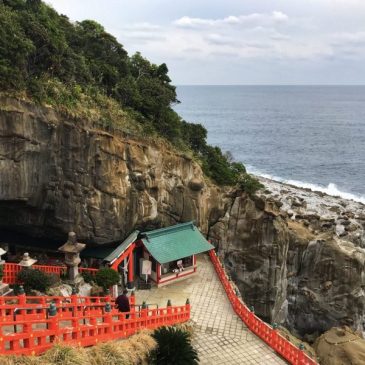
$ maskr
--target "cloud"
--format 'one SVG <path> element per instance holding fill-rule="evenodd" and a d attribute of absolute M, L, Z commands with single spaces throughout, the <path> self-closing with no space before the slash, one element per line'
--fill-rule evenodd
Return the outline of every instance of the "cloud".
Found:
<path fill-rule="evenodd" d="M 335 33 L 333 36 L 334 40 L 332 44 L 336 46 L 341 45 L 339 46 L 348 45 L 364 45 L 365 43 L 365 31 L 360 31 L 362 32 L 349 32 Z"/>
<path fill-rule="evenodd" d="M 148 22 L 143 22 L 139 23 L 136 23 L 124 26 L 123 29 L 127 30 L 138 31 L 154 31 L 161 30 L 161 26 L 156 24 L 152 24 Z"/>
<path fill-rule="evenodd" d="M 196 60 L 213 59 L 221 56 L 242 59 L 255 59 L 265 62 L 270 59 L 277 60 L 308 60 L 328 57 L 333 55 L 333 50 L 326 44 L 318 39 L 316 32 L 311 40 L 301 36 L 302 32 L 308 32 L 307 22 L 302 18 L 291 18 L 282 11 L 273 11 L 269 13 L 253 13 L 245 15 L 232 15 L 218 19 L 206 18 L 195 18 L 184 16 L 162 27 L 149 23 L 138 23 L 124 27 L 125 33 L 121 35 L 121 39 L 126 39 L 134 50 L 140 43 L 149 54 L 157 54 L 162 58 L 170 58 L 190 60 Z"/>
<path fill-rule="evenodd" d="M 289 18 L 286 14 L 280 11 L 274 11 L 271 13 L 253 13 L 246 15 L 241 15 L 237 16 L 231 15 L 220 19 L 198 18 L 184 16 L 174 21 L 173 24 L 176 26 L 184 28 L 195 28 L 208 27 L 229 25 L 234 26 L 238 25 L 245 26 L 270 25 L 282 23 L 287 22 Z"/>
<path fill-rule="evenodd" d="M 226 36 L 221 34 L 215 33 L 209 33 L 205 38 L 208 43 L 213 45 L 217 45 L 224 46 L 229 45 L 236 46 L 240 44 L 240 42 L 238 39 Z"/>

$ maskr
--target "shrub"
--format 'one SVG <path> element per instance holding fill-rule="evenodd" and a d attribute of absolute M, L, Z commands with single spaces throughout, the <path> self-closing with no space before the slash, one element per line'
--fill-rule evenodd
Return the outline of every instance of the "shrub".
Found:
<path fill-rule="evenodd" d="M 58 278 L 54 275 L 45 273 L 37 269 L 26 268 L 20 271 L 17 276 L 17 281 L 22 283 L 26 293 L 30 293 L 31 290 L 35 290 L 39 291 L 44 292 L 54 284 L 57 282 Z"/>
<path fill-rule="evenodd" d="M 264 187 L 264 185 L 259 182 L 256 178 L 246 173 L 239 177 L 238 182 L 239 187 L 250 195 L 252 195 L 258 190 Z"/>
<path fill-rule="evenodd" d="M 151 358 L 152 364 L 164 365 L 168 365 L 172 364 L 177 365 L 195 365 L 199 363 L 197 351 L 192 347 L 190 334 L 180 328 L 172 327 L 162 327 L 154 331 L 153 336 L 157 342 L 157 348 L 153 352 Z"/>
<path fill-rule="evenodd" d="M 118 284 L 120 280 L 120 278 L 119 274 L 115 270 L 108 268 L 102 268 L 96 273 L 95 280 L 97 284 L 98 285 L 104 288 L 105 291 L 107 289 L 114 285 Z"/>
<path fill-rule="evenodd" d="M 87 283 L 93 283 L 91 282 L 95 281 L 95 277 L 89 272 L 87 271 L 83 271 L 81 274 L 81 275 L 83 278 L 86 284 Z"/>

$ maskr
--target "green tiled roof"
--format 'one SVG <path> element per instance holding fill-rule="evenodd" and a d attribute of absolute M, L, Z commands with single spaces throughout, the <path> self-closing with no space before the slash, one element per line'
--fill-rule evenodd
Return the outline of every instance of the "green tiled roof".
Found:
<path fill-rule="evenodd" d="M 82 252 L 81 250 L 80 256 L 83 258 L 90 258 L 103 259 L 116 249 L 117 244 L 113 243 L 115 244 L 108 245 L 104 245 L 88 247 L 88 245 Z"/>
<path fill-rule="evenodd" d="M 131 233 L 119 246 L 106 257 L 105 256 L 104 260 L 111 263 L 112 262 L 120 256 L 137 238 L 139 234 L 139 231 L 137 230 Z"/>
<path fill-rule="evenodd" d="M 204 237 L 200 232 L 197 227 L 194 226 L 193 222 L 179 224 L 169 227 L 141 233 L 142 239 L 145 246 L 152 256 L 161 264 L 169 262 L 200 253 L 208 251 L 214 248 Z"/>
<path fill-rule="evenodd" d="M 102 259 L 104 261 L 111 262 L 119 257 L 130 245 L 132 243 L 138 238 L 139 231 L 133 231 L 121 244 L 115 243 L 108 245 L 103 245 L 92 247 L 87 247 L 82 251 L 80 255 L 82 258 L 87 257 Z"/>

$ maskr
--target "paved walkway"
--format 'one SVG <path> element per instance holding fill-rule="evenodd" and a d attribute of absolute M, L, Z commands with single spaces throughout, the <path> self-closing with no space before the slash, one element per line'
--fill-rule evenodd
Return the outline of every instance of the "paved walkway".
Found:
<path fill-rule="evenodd" d="M 201 365 L 225 365 L 260 364 L 264 365 L 287 364 L 281 358 L 262 341 L 250 332 L 241 320 L 234 312 L 222 286 L 207 255 L 200 255 L 197 260 L 198 266 L 198 273 L 189 279 L 160 288 L 154 288 L 150 290 L 141 290 L 136 292 L 136 302 L 156 303 L 160 306 L 166 306 L 167 299 L 171 300 L 173 305 L 183 305 L 188 297 L 191 304 L 191 319 L 194 325 L 194 345 L 198 351 Z"/>

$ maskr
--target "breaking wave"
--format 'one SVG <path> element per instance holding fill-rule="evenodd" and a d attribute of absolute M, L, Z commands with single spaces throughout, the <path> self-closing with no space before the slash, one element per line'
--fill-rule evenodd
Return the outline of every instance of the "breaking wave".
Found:
<path fill-rule="evenodd" d="M 340 190 L 334 183 L 330 183 L 326 186 L 319 185 L 300 181 L 288 179 L 284 179 L 280 177 L 261 172 L 253 167 L 247 167 L 249 173 L 266 178 L 272 180 L 292 185 L 296 186 L 300 188 L 304 188 L 309 189 L 313 191 L 319 191 L 327 194 L 332 196 L 339 197 L 346 199 L 351 200 L 365 204 L 365 196 L 358 195 Z"/>

